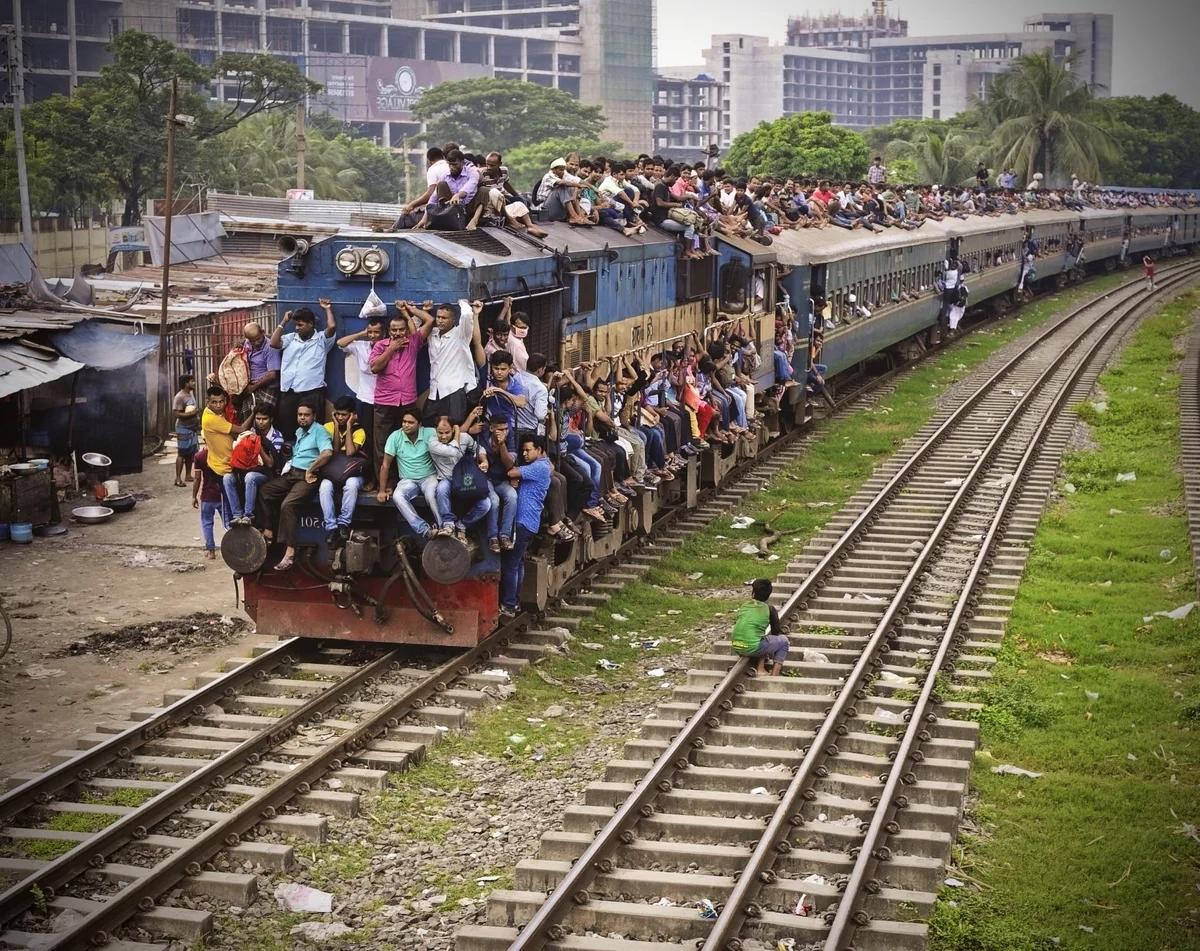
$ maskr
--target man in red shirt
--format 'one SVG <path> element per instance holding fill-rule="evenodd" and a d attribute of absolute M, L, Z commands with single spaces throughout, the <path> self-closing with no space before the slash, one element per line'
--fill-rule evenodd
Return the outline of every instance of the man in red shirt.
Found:
<path fill-rule="evenodd" d="M 1151 292 L 1155 290 L 1155 264 L 1149 256 L 1144 256 L 1143 260 L 1146 284 L 1146 289 Z"/>

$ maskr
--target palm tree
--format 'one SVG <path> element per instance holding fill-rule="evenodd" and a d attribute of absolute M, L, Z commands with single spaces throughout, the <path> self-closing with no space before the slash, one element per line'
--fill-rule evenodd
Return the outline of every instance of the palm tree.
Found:
<path fill-rule="evenodd" d="M 913 141 L 898 139 L 887 144 L 885 152 L 889 159 L 904 158 L 911 159 L 916 166 L 918 182 L 928 184 L 961 185 L 973 181 L 976 167 L 975 163 L 982 151 L 974 138 L 967 133 L 950 131 L 944 136 L 931 132 L 921 134 Z"/>
<path fill-rule="evenodd" d="M 1109 107 L 1097 97 L 1104 87 L 1083 81 L 1074 68 L 1084 52 L 1077 49 L 1057 63 L 1050 47 L 1043 51 L 1019 56 L 1004 74 L 997 78 L 986 98 L 973 100 L 994 145 L 991 153 L 996 164 L 1024 170 L 1027 181 L 1040 171 L 1047 184 L 1065 184 L 1073 174 L 1094 182 L 1099 179 L 1101 162 L 1114 156 L 1116 142 L 1107 130 Z"/>

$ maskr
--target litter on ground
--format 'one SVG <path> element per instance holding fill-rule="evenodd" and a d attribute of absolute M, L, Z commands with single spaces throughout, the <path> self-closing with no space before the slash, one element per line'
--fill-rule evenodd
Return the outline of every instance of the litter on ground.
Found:
<path fill-rule="evenodd" d="M 1128 473 L 1119 473 L 1116 477 L 1116 482 L 1132 482 L 1136 481 L 1136 472 L 1130 472 Z"/>
<path fill-rule="evenodd" d="M 731 528 L 741 530 L 743 530 L 747 528 L 755 522 L 754 518 L 747 516 L 737 516 L 732 521 Z"/>
<path fill-rule="evenodd" d="M 913 677 L 902 677 L 890 671 L 885 670 L 880 672 L 879 680 L 883 682 L 899 684 L 915 684 L 917 678 Z"/>
<path fill-rule="evenodd" d="M 604 658 L 597 661 L 596 667 L 608 671 L 615 671 L 619 669 L 621 665 L 610 661 Z"/>
<path fill-rule="evenodd" d="M 1039 778 L 1044 774 L 1027 770 L 1008 764 L 1004 764 L 990 768 L 991 772 L 998 775 L 1010 775 L 1026 777 L 1033 779 Z"/>
<path fill-rule="evenodd" d="M 760 549 L 754 544 L 746 543 L 739 549 L 742 554 L 752 555 L 756 555 L 760 553 Z"/>
<path fill-rule="evenodd" d="M 298 912 L 329 913 L 332 909 L 332 894 L 297 883 L 281 883 L 275 887 L 274 896 L 278 904 L 289 911 Z"/>
<path fill-rule="evenodd" d="M 655 679 L 664 677 L 666 672 L 663 668 L 654 668 L 646 671 L 646 676 Z"/>
<path fill-rule="evenodd" d="M 802 658 L 804 662 L 813 663 L 830 663 L 829 658 L 823 653 L 814 649 L 806 648 L 802 648 Z"/>

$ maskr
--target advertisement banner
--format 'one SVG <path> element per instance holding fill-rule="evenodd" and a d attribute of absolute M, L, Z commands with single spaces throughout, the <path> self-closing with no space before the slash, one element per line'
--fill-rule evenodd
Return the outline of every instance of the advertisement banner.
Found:
<path fill-rule="evenodd" d="M 333 53 L 310 53 L 305 62 L 307 76 L 325 87 L 310 100 L 313 112 L 327 111 L 334 116 L 348 122 L 377 121 L 412 122 L 412 109 L 425 91 L 441 82 L 493 76 L 493 67 L 479 64 L 452 63 Z"/>

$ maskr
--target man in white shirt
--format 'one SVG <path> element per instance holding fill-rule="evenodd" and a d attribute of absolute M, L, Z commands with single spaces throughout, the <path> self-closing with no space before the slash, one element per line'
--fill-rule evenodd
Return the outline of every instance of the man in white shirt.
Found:
<path fill-rule="evenodd" d="M 430 386 L 423 417 L 430 426 L 441 416 L 448 416 L 454 424 L 462 424 L 471 407 L 479 402 L 479 382 L 472 347 L 475 325 L 483 308 L 482 301 L 459 300 L 457 315 L 452 304 L 438 305 L 434 318 L 434 326 L 427 343 L 430 366 Z"/>
<path fill-rule="evenodd" d="M 373 345 L 384 336 L 383 317 L 373 316 L 368 319 L 366 328 L 359 332 L 341 337 L 335 342 L 339 348 L 354 359 L 357 371 L 357 379 L 354 387 L 356 398 L 355 414 L 357 421 L 356 428 L 361 428 L 366 434 L 366 441 L 362 448 L 362 453 L 367 458 L 368 473 L 377 473 L 379 460 L 373 455 L 375 448 L 372 437 L 374 422 L 374 404 L 376 375 L 370 370 L 370 356 Z M 374 478 L 368 477 L 367 491 L 374 491 Z"/>
<path fill-rule="evenodd" d="M 516 408 L 516 421 L 519 440 L 522 434 L 529 432 L 542 436 L 546 435 L 546 422 L 549 412 L 549 402 L 548 389 L 544 382 L 548 361 L 544 354 L 533 353 L 528 358 L 526 371 L 515 374 L 526 395 L 525 405 Z"/>
<path fill-rule="evenodd" d="M 450 173 L 449 164 L 442 149 L 437 147 L 432 147 L 427 152 L 427 170 L 426 174 L 427 188 L 425 192 L 402 207 L 402 215 L 412 214 L 415 210 L 428 204 L 436 194 L 438 186 Z"/>
<path fill-rule="evenodd" d="M 561 158 L 553 160 L 537 191 L 548 219 L 552 221 L 567 221 L 573 224 L 592 224 L 583 213 L 579 203 L 579 193 L 583 186 L 580 178 L 568 172 L 565 160 Z"/>

